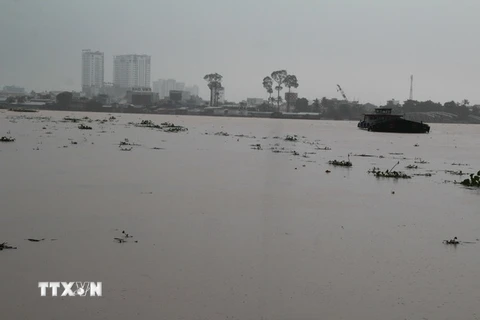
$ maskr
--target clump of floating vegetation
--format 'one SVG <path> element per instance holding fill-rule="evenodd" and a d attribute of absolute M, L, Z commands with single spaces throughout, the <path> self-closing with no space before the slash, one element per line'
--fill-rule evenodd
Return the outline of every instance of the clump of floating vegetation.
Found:
<path fill-rule="evenodd" d="M 161 127 L 160 125 L 156 125 L 153 121 L 149 120 L 143 120 L 139 123 L 134 123 L 135 126 L 139 127 L 156 128 L 160 129 Z"/>
<path fill-rule="evenodd" d="M 383 171 L 378 168 L 374 167 L 374 168 L 368 171 L 368 173 L 374 174 L 376 177 L 381 178 L 386 178 L 405 179 L 409 179 L 412 177 L 400 171 L 395 171 L 387 170 Z"/>
<path fill-rule="evenodd" d="M 241 134 L 239 135 L 235 135 L 235 137 L 247 138 L 256 139 L 256 136 L 252 136 Z M 263 137 L 263 139 L 265 139 L 268 137 Z"/>
<path fill-rule="evenodd" d="M 15 140 L 15 138 L 6 136 L 2 136 L 0 139 L 0 142 L 14 142 Z"/>
<path fill-rule="evenodd" d="M 461 170 L 457 171 L 451 170 L 445 170 L 445 173 L 449 173 L 449 174 L 462 176 L 463 175 L 468 175 L 468 173 L 464 172 Z"/>
<path fill-rule="evenodd" d="M 250 145 L 252 150 L 262 150 L 261 144 L 253 144 L 251 145 Z"/>
<path fill-rule="evenodd" d="M 188 129 L 184 127 L 176 125 L 172 124 L 174 123 L 165 122 L 160 125 L 156 125 L 152 120 L 143 120 L 139 123 L 128 123 L 134 125 L 138 127 L 142 127 L 158 129 L 162 130 L 165 132 L 178 132 L 187 131 Z"/>
<path fill-rule="evenodd" d="M 78 129 L 83 130 L 92 130 L 92 127 L 82 124 L 81 123 L 78 127 Z"/>
<path fill-rule="evenodd" d="M 185 127 L 173 124 L 174 123 L 165 122 L 161 124 L 162 126 L 161 130 L 162 129 L 165 132 L 180 132 L 187 131 L 189 130 Z"/>
<path fill-rule="evenodd" d="M 351 161 L 347 160 L 349 161 L 340 160 L 342 161 L 336 160 L 332 160 L 328 162 L 328 164 L 336 166 L 348 167 L 352 167 L 352 165 Z"/>
<path fill-rule="evenodd" d="M 419 176 L 430 177 L 434 174 L 430 173 L 420 173 L 418 174 L 412 174 L 415 176 Z"/>
<path fill-rule="evenodd" d="M 425 164 L 429 163 L 427 161 L 423 160 L 420 158 L 415 158 L 415 159 L 414 163 L 421 164 Z"/>
<path fill-rule="evenodd" d="M 75 123 L 83 121 L 82 120 L 82 119 L 71 117 L 65 116 L 67 117 L 64 117 L 63 121 L 67 122 L 71 122 Z"/>
<path fill-rule="evenodd" d="M 447 240 L 443 240 L 443 243 L 449 245 L 457 245 L 461 243 L 459 242 L 457 237 L 452 238 L 454 239 Z"/>
<path fill-rule="evenodd" d="M 376 155 L 366 154 L 353 154 L 353 156 L 360 157 L 377 157 Z"/>
<path fill-rule="evenodd" d="M 461 183 L 462 185 L 470 187 L 480 187 L 480 171 L 478 171 L 477 174 L 470 174 L 470 178 L 468 179 L 463 180 Z"/>
<path fill-rule="evenodd" d="M 0 243 L 0 251 L 6 249 L 17 249 L 17 247 L 15 247 L 8 245 L 8 243 L 6 242 L 2 242 L 4 243 Z"/>
<path fill-rule="evenodd" d="M 130 146 L 133 144 L 131 143 L 130 143 L 129 139 L 125 138 L 124 141 L 120 141 L 119 146 Z"/>
<path fill-rule="evenodd" d="M 294 136 L 288 135 L 287 135 L 284 140 L 287 141 L 295 142 L 298 141 L 297 135 L 292 135 Z"/>
<path fill-rule="evenodd" d="M 119 146 L 121 148 L 127 146 L 140 146 L 140 144 L 137 144 L 133 142 L 130 142 L 128 138 L 126 138 L 122 141 L 120 141 Z"/>

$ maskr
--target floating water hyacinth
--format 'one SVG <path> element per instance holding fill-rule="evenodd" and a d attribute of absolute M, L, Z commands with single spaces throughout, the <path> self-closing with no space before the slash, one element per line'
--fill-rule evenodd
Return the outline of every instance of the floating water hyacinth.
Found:
<path fill-rule="evenodd" d="M 409 179 L 412 177 L 400 171 L 390 171 L 388 170 L 382 171 L 378 168 L 375 168 L 374 166 L 374 168 L 368 171 L 368 173 L 374 174 L 376 177 L 381 178 L 386 178 L 405 179 Z"/>
<path fill-rule="evenodd" d="M 15 138 L 6 136 L 2 136 L 0 139 L 0 142 L 14 142 L 15 140 Z"/>
<path fill-rule="evenodd" d="M 352 167 L 352 163 L 350 161 L 346 161 L 342 160 L 343 161 L 334 160 L 332 160 L 328 162 L 328 164 L 336 166 L 351 167 Z"/>
<path fill-rule="evenodd" d="M 468 179 L 463 180 L 461 183 L 462 185 L 470 187 L 480 187 L 480 171 L 478 171 L 477 174 L 470 174 L 470 178 Z"/>
<path fill-rule="evenodd" d="M 78 129 L 85 130 L 92 130 L 92 127 L 82 124 L 81 123 L 78 127 Z"/>
<path fill-rule="evenodd" d="M 294 136 L 287 135 L 284 140 L 287 141 L 295 142 L 298 141 L 297 136 L 298 135 L 292 135 Z"/>

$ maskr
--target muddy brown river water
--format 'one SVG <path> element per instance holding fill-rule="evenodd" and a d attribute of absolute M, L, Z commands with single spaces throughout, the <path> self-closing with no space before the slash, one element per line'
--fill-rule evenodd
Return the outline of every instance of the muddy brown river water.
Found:
<path fill-rule="evenodd" d="M 0 143 L 0 243 L 6 241 L 19 249 L 0 251 L 0 319 L 140 319 L 229 320 L 399 319 L 480 319 L 480 241 L 480 192 L 452 183 L 465 178 L 444 171 L 477 172 L 480 168 L 480 125 L 432 124 L 430 135 L 375 133 L 358 130 L 355 122 L 315 121 L 149 115 L 113 115 L 118 119 L 102 123 L 94 120 L 109 119 L 107 114 L 55 112 L 19 113 L 0 110 L 0 136 L 13 136 L 17 141 Z M 40 281 L 102 281 L 102 297 L 40 297 Z M 169 133 L 127 124 L 147 119 L 159 123 L 167 121 L 187 127 L 189 132 Z M 390 169 L 398 162 L 396 169 L 412 175 L 411 179 L 379 179 L 366 172 L 372 168 Z M 78 123 L 61 122 L 65 116 L 90 117 L 92 130 L 78 130 Z M 327 165 L 328 160 L 347 160 L 350 153 L 351 169 Z M 443 245 L 442 240 L 455 237 L 467 243 L 456 246 Z M 131 151 L 121 151 L 118 144 L 126 138 L 134 145 Z M 115 242 L 123 230 L 134 236 L 125 243 Z M 284 141 L 285 135 L 297 135 L 298 142 Z M 417 165 L 419 169 L 406 169 L 406 165 Z M 31 243 L 27 238 L 46 239 Z"/>

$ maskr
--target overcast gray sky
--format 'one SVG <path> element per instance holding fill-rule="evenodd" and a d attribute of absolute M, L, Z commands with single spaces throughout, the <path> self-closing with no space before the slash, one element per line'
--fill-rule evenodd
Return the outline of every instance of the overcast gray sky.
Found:
<path fill-rule="evenodd" d="M 0 0 L 0 85 L 13 84 L 36 90 L 81 90 L 81 49 L 101 50 L 105 53 L 105 81 L 112 81 L 112 55 L 131 53 L 152 55 L 152 81 L 161 78 L 172 78 L 199 85 L 202 97 L 207 97 L 208 90 L 202 76 L 208 73 L 217 72 L 223 75 L 227 99 L 237 101 L 249 97 L 266 97 L 262 82 L 263 77 L 278 69 L 285 69 L 298 77 L 300 85 L 297 90 L 300 96 L 312 99 L 318 97 L 340 97 L 335 84 L 341 84 L 349 98 L 356 98 L 363 102 L 383 103 L 389 98 L 408 99 L 410 74 L 414 74 L 414 98 L 439 101 L 469 99 L 474 103 L 480 103 L 479 81 L 480 77 L 479 0 L 264 0 Z"/>

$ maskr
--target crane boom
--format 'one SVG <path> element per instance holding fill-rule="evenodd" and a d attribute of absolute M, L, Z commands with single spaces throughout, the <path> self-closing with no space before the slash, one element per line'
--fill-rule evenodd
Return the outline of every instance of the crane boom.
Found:
<path fill-rule="evenodd" d="M 342 97 L 348 102 L 348 100 L 346 95 L 340 85 L 337 84 L 337 91 L 341 93 Z"/>

